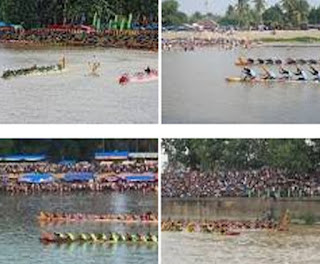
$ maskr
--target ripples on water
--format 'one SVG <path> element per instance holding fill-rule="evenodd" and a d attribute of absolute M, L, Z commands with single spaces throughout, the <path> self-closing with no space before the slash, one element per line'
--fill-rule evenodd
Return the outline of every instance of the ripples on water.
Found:
<path fill-rule="evenodd" d="M 157 258 L 158 252 L 157 245 L 127 245 L 123 244 L 115 245 L 93 245 L 87 244 L 79 245 L 75 244 L 65 245 L 44 245 L 40 243 L 39 238 L 41 231 L 52 231 L 63 232 L 67 231 L 76 232 L 106 232 L 110 231 L 127 232 L 157 232 L 157 226 L 153 225 L 137 225 L 133 224 L 128 226 L 121 224 L 100 223 L 58 224 L 53 224 L 40 226 L 36 220 L 36 215 L 41 211 L 58 211 L 92 213 L 104 213 L 108 212 L 115 213 L 141 213 L 147 211 L 157 211 L 157 195 L 151 195 L 149 194 L 144 196 L 139 193 L 130 192 L 125 194 L 114 193 L 96 194 L 86 194 L 52 195 L 16 196 L 0 195 L 0 263 L 38 263 L 42 264 L 53 263 L 82 263 L 86 264 L 97 263 L 130 263 L 134 264 L 139 263 L 158 263 Z"/>
<path fill-rule="evenodd" d="M 5 81 L 0 78 L 0 123 L 134 123 L 157 123 L 158 117 L 158 86 L 157 82 L 138 84 L 133 84 L 123 87 L 118 85 L 117 80 L 120 75 L 125 72 L 133 73 L 142 70 L 148 65 L 152 68 L 158 68 L 158 54 L 149 52 L 129 50 L 92 48 L 41 48 L 37 49 L 5 48 L 0 46 L 0 75 L 6 68 L 14 68 L 29 67 L 35 64 L 40 65 L 49 65 L 56 64 L 63 54 L 67 58 L 67 72 L 61 74 L 55 73 L 39 76 L 23 76 Z M 93 59 L 94 54 L 101 63 L 100 77 L 88 77 L 88 62 Z"/>
<path fill-rule="evenodd" d="M 162 259 L 163 263 L 191 263 L 232 264 L 236 263 L 243 264 L 271 264 L 302 263 L 315 264 L 320 262 L 320 255 L 318 246 L 320 241 L 320 227 L 309 228 L 305 227 L 301 228 L 293 227 L 291 231 L 285 234 L 263 232 L 246 232 L 237 237 L 224 237 L 219 235 L 178 233 L 162 233 Z"/>
<path fill-rule="evenodd" d="M 225 78 L 229 76 L 240 76 L 241 68 L 234 65 L 235 60 L 240 56 L 256 58 L 269 58 L 278 57 L 284 59 L 288 57 L 309 59 L 311 58 L 320 59 L 317 47 L 261 47 L 248 50 L 236 49 L 231 51 L 221 50 L 217 48 L 198 50 L 194 52 L 164 52 L 163 57 L 163 114 L 163 123 L 170 123 L 320 123 L 320 84 L 256 84 L 226 83 Z"/>

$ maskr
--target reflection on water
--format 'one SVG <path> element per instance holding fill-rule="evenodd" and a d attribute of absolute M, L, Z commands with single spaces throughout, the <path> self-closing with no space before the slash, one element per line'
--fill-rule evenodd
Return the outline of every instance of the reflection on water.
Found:
<path fill-rule="evenodd" d="M 157 123 L 158 99 L 157 82 L 138 84 L 131 84 L 125 87 L 118 86 L 117 77 L 126 72 L 132 73 L 143 70 L 148 65 L 152 68 L 157 68 L 158 64 L 157 54 L 143 51 L 112 49 L 86 48 L 51 48 L 27 49 L 19 48 L 15 49 L 0 47 L 0 75 L 6 68 L 14 68 L 29 67 L 35 64 L 39 65 L 49 65 L 56 64 L 63 54 L 67 58 L 67 72 L 60 74 L 56 73 L 39 76 L 29 76 L 16 78 L 5 81 L 0 79 L 1 96 L 0 101 L 0 123 Z M 93 59 L 94 54 L 101 63 L 100 77 L 88 77 L 88 62 Z"/>
<path fill-rule="evenodd" d="M 44 195 L 25 196 L 21 195 L 17 196 L 0 195 L 0 232 L 1 236 L 0 245 L 0 263 L 85 263 L 157 263 L 157 245 L 127 245 L 123 244 L 115 245 L 72 244 L 68 245 L 44 245 L 40 243 L 39 238 L 41 231 L 74 232 L 91 232 L 95 233 L 112 231 L 123 232 L 157 232 L 157 225 L 142 225 L 132 224 L 127 226 L 123 224 L 107 223 L 93 223 L 85 222 L 81 223 L 39 225 L 35 218 L 40 211 L 63 211 L 73 213 L 81 212 L 86 213 L 103 213 L 107 212 L 116 213 L 141 213 L 149 210 L 157 212 L 157 196 L 153 194 L 149 194 L 144 196 L 139 193 L 129 192 L 124 194 L 114 193 L 84 194 L 70 194 L 61 196 L 52 194 Z"/>
<path fill-rule="evenodd" d="M 315 264 L 320 262 L 320 253 L 318 247 L 320 240 L 320 228 L 318 225 L 310 226 L 304 226 L 291 225 L 289 232 L 258 231 L 243 231 L 240 236 L 232 237 L 227 237 L 216 234 L 190 233 L 176 233 L 166 232 L 162 233 L 162 259 L 163 263 L 187 263 L 229 264 L 240 263 L 253 264 L 257 263 L 262 264 L 304 263 Z M 270 208 L 270 201 L 265 201 L 257 199 L 229 199 L 190 201 L 183 201 L 162 199 L 162 214 L 164 219 L 169 216 L 173 218 L 195 219 L 202 218 L 236 218 L 241 219 L 256 218 L 265 209 Z M 278 214 L 283 210 L 289 208 L 291 212 L 294 216 L 301 216 L 307 213 L 319 214 L 320 201 L 281 201 L 272 204 Z"/>
<path fill-rule="evenodd" d="M 296 58 L 317 59 L 314 54 L 318 54 L 318 47 L 261 47 L 248 50 L 237 49 L 232 51 L 220 50 L 216 48 L 206 49 L 188 53 L 180 52 L 163 53 L 163 123 L 320 123 L 320 116 L 316 113 L 320 112 L 320 84 L 286 84 L 282 83 L 260 84 L 226 83 L 225 78 L 229 76 L 240 76 L 241 68 L 234 66 L 235 60 L 240 56 L 256 58 L 272 58 L 276 57 L 283 58 L 291 57 Z"/>

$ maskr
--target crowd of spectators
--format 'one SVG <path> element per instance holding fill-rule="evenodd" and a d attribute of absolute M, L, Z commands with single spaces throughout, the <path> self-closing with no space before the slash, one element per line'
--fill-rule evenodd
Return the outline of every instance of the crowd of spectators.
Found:
<path fill-rule="evenodd" d="M 162 187 L 162 196 L 165 197 L 193 198 L 208 197 L 271 197 L 275 198 L 284 197 L 307 197 L 320 196 L 320 178 L 318 173 L 306 174 L 308 173 L 294 173 L 284 170 L 268 168 L 263 168 L 258 170 L 244 170 L 240 171 L 232 170 L 218 171 L 213 173 L 194 171 L 186 171 L 171 169 L 166 170 L 162 175 L 161 179 Z"/>
<path fill-rule="evenodd" d="M 117 192 L 134 191 L 140 191 L 144 193 L 152 192 L 156 192 L 158 189 L 158 181 L 150 182 L 127 182 L 123 180 L 112 182 L 107 181 L 101 182 L 85 182 L 65 183 L 59 182 L 39 184 L 13 183 L 1 186 L 1 190 L 12 194 L 19 193 L 29 194 L 34 193 L 47 193 L 45 192 L 56 193 L 83 192 L 83 191 L 94 192 L 113 191 Z"/>
<path fill-rule="evenodd" d="M 0 163 L 0 174 L 15 174 L 38 173 L 49 173 L 56 174 L 74 172 L 89 172 L 98 174 L 109 173 L 113 174 L 130 173 L 141 173 L 152 172 L 156 173 L 158 169 L 157 163 L 153 162 L 135 161 L 137 162 L 123 161 L 124 162 L 78 162 L 77 163 L 71 162 L 51 163 L 47 162 L 25 163 Z"/>
<path fill-rule="evenodd" d="M 45 29 L 35 29 L 35 30 L 4 32 L 0 36 L 0 41 L 4 43 L 20 43 L 25 45 L 29 44 L 36 45 L 50 44 L 51 45 L 66 45 L 91 46 L 125 48 L 154 50 L 158 50 L 158 31 L 154 30 L 138 30 L 140 31 L 128 30 L 123 31 L 117 30 L 107 30 L 101 33 L 94 32 L 74 31 L 61 31 Z"/>
<path fill-rule="evenodd" d="M 29 163 L 31 162 L 20 163 L 16 162 L 6 163 L 0 163 L 0 173 L 1 179 L 0 186 L 1 190 L 11 193 L 22 193 L 53 192 L 63 193 L 77 191 L 89 191 L 93 192 L 108 191 L 115 191 L 122 192 L 130 190 L 148 192 L 157 191 L 158 182 L 157 177 L 158 165 L 156 161 L 152 162 L 143 160 L 139 161 L 125 161 L 103 162 L 93 161 L 95 162 L 63 162 L 59 163 L 39 162 Z M 30 173 L 33 174 L 51 174 L 57 179 L 53 182 L 39 183 L 24 183 L 19 181 L 19 178 Z M 60 181 L 58 175 L 65 175 L 69 173 L 93 173 L 94 179 L 87 181 L 78 181 L 70 182 Z M 127 181 L 125 175 L 143 175 L 147 173 L 155 176 L 155 181 Z"/>

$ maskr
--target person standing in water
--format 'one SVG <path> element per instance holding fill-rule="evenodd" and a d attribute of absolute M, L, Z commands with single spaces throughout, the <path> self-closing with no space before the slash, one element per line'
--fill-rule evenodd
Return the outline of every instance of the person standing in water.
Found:
<path fill-rule="evenodd" d="M 65 69 L 66 65 L 66 60 L 64 55 L 59 61 L 58 66 L 60 70 L 61 70 Z"/>
<path fill-rule="evenodd" d="M 92 75 L 100 76 L 99 75 L 97 72 L 98 69 L 101 65 L 99 61 L 97 60 L 95 55 L 93 56 L 93 60 L 92 62 L 88 62 L 89 67 L 91 72 L 89 73 Z"/>

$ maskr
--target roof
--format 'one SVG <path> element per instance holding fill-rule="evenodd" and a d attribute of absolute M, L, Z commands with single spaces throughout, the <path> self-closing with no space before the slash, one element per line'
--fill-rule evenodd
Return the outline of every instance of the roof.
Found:
<path fill-rule="evenodd" d="M 11 162 L 23 162 L 21 161 L 34 162 L 42 161 L 46 160 L 46 155 L 40 154 L 32 154 L 28 155 L 21 154 L 17 155 L 9 155 L 0 157 L 0 161 Z"/>
<path fill-rule="evenodd" d="M 124 179 L 129 182 L 152 182 L 156 181 L 156 177 L 152 174 L 148 175 L 130 175 L 124 176 Z"/>
<path fill-rule="evenodd" d="M 129 153 L 129 157 L 135 159 L 140 159 L 138 158 L 145 159 L 158 159 L 158 153 L 154 152 L 156 153 L 148 152 L 145 153 L 141 152 L 132 152 L 134 153 Z"/>
<path fill-rule="evenodd" d="M 94 180 L 94 175 L 95 174 L 87 172 L 89 173 L 69 173 L 65 174 L 62 180 L 66 182 L 86 182 L 92 180 Z"/>
<path fill-rule="evenodd" d="M 116 151 L 114 152 L 103 152 L 95 153 L 95 159 L 98 160 L 111 160 L 118 159 L 116 160 L 123 159 L 128 159 L 129 155 L 129 152 L 125 151 L 121 151 L 121 152 Z"/>
<path fill-rule="evenodd" d="M 31 173 L 30 174 L 26 174 L 19 178 L 18 181 L 18 182 L 23 183 L 37 184 L 44 183 L 50 183 L 54 181 L 54 179 L 52 175 L 51 174 Z"/>

